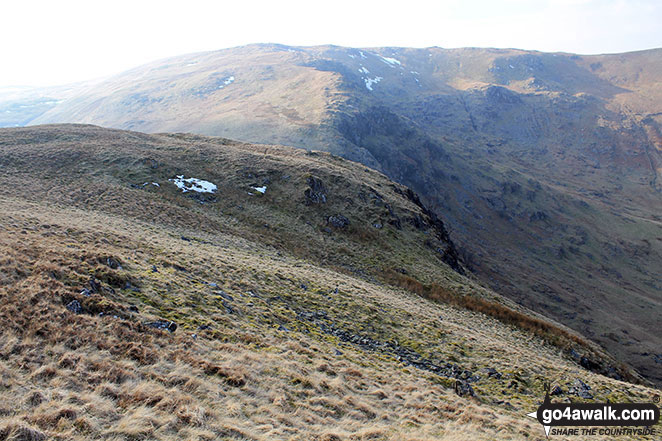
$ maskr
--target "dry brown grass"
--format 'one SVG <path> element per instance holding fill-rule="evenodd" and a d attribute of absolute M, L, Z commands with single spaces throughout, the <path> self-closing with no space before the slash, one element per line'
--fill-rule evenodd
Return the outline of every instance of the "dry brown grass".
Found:
<path fill-rule="evenodd" d="M 409 266 L 413 274 L 473 290 L 475 286 L 439 265 L 417 241 L 419 232 L 406 230 L 381 244 L 360 245 L 340 234 L 327 237 L 305 227 L 306 217 L 292 228 L 274 232 L 246 218 L 269 213 L 274 207 L 243 201 L 250 216 L 227 215 L 193 205 L 176 193 L 161 196 L 175 205 L 160 205 L 141 192 L 127 201 L 126 190 L 102 186 L 106 200 L 95 206 L 93 190 L 86 188 L 73 203 L 67 195 L 53 196 L 54 204 L 44 202 L 44 193 L 0 198 L 0 439 L 113 440 L 151 439 L 298 440 L 461 440 L 461 435 L 478 440 L 538 438 L 542 430 L 522 415 L 536 407 L 544 380 L 552 378 L 563 385 L 580 377 L 592 386 L 598 399 L 644 400 L 653 389 L 615 381 L 582 370 L 536 335 L 467 309 L 436 303 L 380 282 L 364 269 L 388 258 Z M 475 384 L 478 399 L 456 397 L 451 379 L 398 362 L 392 355 L 345 342 L 323 331 L 318 324 L 297 318 L 301 311 L 324 311 L 336 327 L 381 341 L 393 341 L 435 362 L 451 361 L 473 372 L 491 366 L 503 373 L 503 379 L 483 379 Z M 180 325 L 174 334 L 144 325 L 156 319 L 175 320 Z M 295 226 L 306 241 L 298 252 L 290 251 Z M 93 276 L 102 286 L 88 297 L 81 293 Z M 74 299 L 80 302 L 85 312 L 76 315 L 64 307 Z M 374 257 L 354 254 L 363 246 L 373 246 Z M 121 263 L 122 269 L 110 267 L 108 257 Z M 392 255 L 381 260 L 380 250 L 392 249 Z M 343 246 L 351 254 L 332 257 Z M 507 388 L 513 379 L 520 385 Z M 412 209 L 404 203 L 397 210 Z M 279 218 L 269 218 L 275 226 Z"/>

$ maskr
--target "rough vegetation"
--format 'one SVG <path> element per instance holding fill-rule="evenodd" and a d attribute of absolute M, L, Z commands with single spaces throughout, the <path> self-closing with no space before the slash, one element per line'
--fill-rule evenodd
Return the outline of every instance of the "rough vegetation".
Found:
<path fill-rule="evenodd" d="M 448 259 L 454 248 L 441 222 L 405 188 L 362 166 L 328 154 L 187 135 L 147 135 L 81 125 L 0 130 L 1 185 L 0 201 L 0 439 L 123 440 L 149 439 L 306 440 L 492 440 L 545 439 L 540 425 L 524 415 L 538 406 L 546 381 L 555 385 L 556 400 L 647 401 L 659 391 L 638 382 L 636 375 L 569 330 L 508 301 L 463 275 L 461 262 Z M 214 197 L 182 190 L 168 180 L 182 174 L 217 184 Z M 312 190 L 326 195 L 324 203 L 308 203 Z M 341 228 L 330 224 L 329 217 L 348 220 Z M 585 366 L 573 354 L 593 360 L 598 366 Z M 614 371 L 598 372 L 608 364 Z M 632 382 L 613 379 L 619 374 Z"/>
<path fill-rule="evenodd" d="M 89 87 L 34 92 L 0 103 L 0 110 L 9 109 L 10 123 L 78 122 L 150 132 L 183 131 L 328 151 L 376 169 L 417 192 L 429 208 L 441 213 L 468 268 L 495 290 L 521 304 L 573 328 L 632 366 L 652 381 L 662 382 L 659 325 L 662 290 L 658 275 L 662 262 L 662 87 L 662 49 L 598 56 L 491 49 L 292 47 L 277 45 L 253 45 L 225 50 L 185 55 L 143 66 Z"/>

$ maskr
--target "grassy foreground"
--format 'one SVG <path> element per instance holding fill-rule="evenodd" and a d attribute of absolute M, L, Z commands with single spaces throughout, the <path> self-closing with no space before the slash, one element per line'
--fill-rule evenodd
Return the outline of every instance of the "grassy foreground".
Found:
<path fill-rule="evenodd" d="M 0 131 L 1 196 L 0 208 L 0 440 L 93 439 L 121 440 L 154 439 L 446 440 L 545 439 L 540 424 L 526 417 L 542 401 L 544 381 L 564 389 L 558 400 L 582 400 L 570 391 L 577 379 L 589 385 L 593 401 L 649 401 L 658 390 L 586 371 L 568 352 L 576 351 L 608 364 L 609 357 L 565 328 L 531 314 L 529 322 L 541 321 L 544 332 L 469 305 L 498 305 L 516 316 L 530 314 L 450 268 L 444 260 L 451 244 L 440 239 L 429 217 L 397 186 L 376 172 L 326 154 L 311 154 L 282 147 L 244 145 L 220 139 L 177 135 L 152 136 L 80 126 L 51 126 Z M 169 179 L 181 173 L 218 184 L 216 194 L 182 193 Z M 325 203 L 312 203 L 306 194 L 312 176 L 324 183 Z M 328 217 L 345 216 L 350 224 L 336 227 Z M 177 323 L 174 333 L 158 327 Z M 474 392 L 456 391 L 456 382 Z M 636 375 L 619 366 L 622 375 Z M 264 195 L 253 189 L 265 185 Z"/>

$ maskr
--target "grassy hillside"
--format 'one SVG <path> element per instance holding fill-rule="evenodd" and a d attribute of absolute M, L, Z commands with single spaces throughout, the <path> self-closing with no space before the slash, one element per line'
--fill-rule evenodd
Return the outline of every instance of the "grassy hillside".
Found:
<path fill-rule="evenodd" d="M 321 440 L 544 439 L 541 426 L 526 416 L 542 400 L 542 384 L 548 381 L 563 388 L 560 400 L 648 401 L 657 390 L 586 370 L 583 365 L 637 382 L 637 376 L 567 329 L 510 302 L 462 275 L 443 225 L 411 192 L 376 172 L 329 154 L 180 134 L 147 135 L 80 125 L 0 130 L 1 197 L 0 224 L 0 372 L 0 439 L 317 439 Z M 215 193 L 182 192 L 174 180 L 181 176 L 208 181 L 217 186 Z M 579 398 L 578 379 L 590 386 L 590 397 Z"/>
<path fill-rule="evenodd" d="M 277 45 L 255 45 L 181 56 L 139 67 L 68 97 L 30 123 L 80 122 L 152 132 L 180 131 L 223 136 L 254 142 L 278 143 L 327 151 L 364 164 L 415 190 L 430 207 L 441 212 L 469 269 L 495 290 L 526 307 L 548 315 L 582 333 L 655 382 L 662 382 L 658 318 L 662 312 L 662 288 L 658 275 L 662 260 L 662 116 L 660 104 L 662 50 L 653 50 L 623 54 L 592 56 L 517 50 L 481 49 L 296 47 Z"/>

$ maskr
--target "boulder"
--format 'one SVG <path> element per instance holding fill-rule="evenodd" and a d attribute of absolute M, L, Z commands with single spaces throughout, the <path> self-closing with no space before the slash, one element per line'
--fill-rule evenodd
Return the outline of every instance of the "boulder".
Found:
<path fill-rule="evenodd" d="M 340 214 L 336 214 L 336 215 L 329 216 L 327 219 L 327 224 L 335 228 L 343 228 L 347 227 L 350 223 L 349 219 L 344 216 Z"/>
<path fill-rule="evenodd" d="M 159 329 L 167 330 L 172 333 L 174 333 L 177 328 L 177 324 L 171 321 L 165 320 L 156 320 L 158 321 L 149 322 L 145 323 L 145 325 L 151 327 Z"/>
<path fill-rule="evenodd" d="M 78 300 L 73 300 L 66 305 L 66 308 L 70 311 L 76 314 L 82 313 L 82 307 Z"/>
<path fill-rule="evenodd" d="M 459 396 L 468 396 L 472 397 L 476 396 L 476 395 L 473 389 L 469 383 L 461 380 L 457 380 L 455 383 L 455 393 Z"/>
<path fill-rule="evenodd" d="M 563 395 L 564 393 L 563 389 L 558 385 L 557 385 L 553 387 L 550 392 L 550 395 L 555 396 Z"/>

